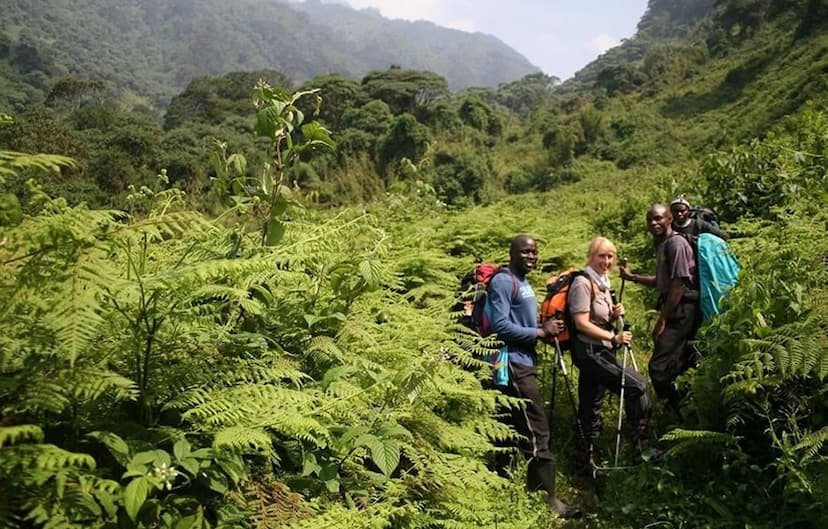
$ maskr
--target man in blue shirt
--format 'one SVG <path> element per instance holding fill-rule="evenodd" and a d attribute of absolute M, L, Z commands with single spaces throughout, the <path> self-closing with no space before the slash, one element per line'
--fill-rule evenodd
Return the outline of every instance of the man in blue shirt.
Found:
<path fill-rule="evenodd" d="M 492 278 L 488 290 L 492 328 L 508 350 L 509 386 L 499 387 L 505 394 L 527 400 L 524 409 L 512 410 L 511 423 L 526 440 L 519 446 L 529 460 L 527 479 L 530 489 L 543 488 L 547 493 L 547 505 L 563 519 L 581 517 L 578 507 L 566 505 L 555 497 L 555 461 L 550 446 L 550 430 L 543 399 L 537 381 L 537 355 L 535 348 L 538 340 L 548 340 L 559 334 L 564 329 L 562 321 L 551 319 L 538 326 L 538 306 L 533 288 L 526 279 L 526 275 L 536 267 L 538 255 L 536 242 L 529 235 L 518 235 L 511 240 L 508 272 L 498 273 Z"/>

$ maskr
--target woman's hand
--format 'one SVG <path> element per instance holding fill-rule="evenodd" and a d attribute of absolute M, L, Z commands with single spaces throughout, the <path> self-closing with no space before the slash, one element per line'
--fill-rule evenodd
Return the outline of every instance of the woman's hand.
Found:
<path fill-rule="evenodd" d="M 614 342 L 619 345 L 630 345 L 633 339 L 633 335 L 631 331 L 623 331 L 619 333 L 614 336 Z"/>
<path fill-rule="evenodd" d="M 611 319 L 613 320 L 617 320 L 617 319 L 625 314 L 623 305 L 620 302 L 612 307 L 611 315 Z"/>

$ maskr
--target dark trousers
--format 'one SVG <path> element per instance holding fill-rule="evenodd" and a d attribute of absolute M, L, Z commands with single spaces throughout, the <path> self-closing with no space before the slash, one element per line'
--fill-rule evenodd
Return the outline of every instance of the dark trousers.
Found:
<path fill-rule="evenodd" d="M 656 394 L 661 398 L 666 398 L 675 404 L 678 398 L 674 383 L 675 379 L 689 368 L 693 361 L 693 348 L 689 342 L 693 339 L 699 324 L 698 301 L 694 300 L 682 300 L 666 323 L 665 331 L 655 340 L 654 351 L 649 363 L 648 369 Z"/>
<path fill-rule="evenodd" d="M 579 429 L 576 433 L 582 449 L 588 450 L 600 434 L 602 423 L 601 415 L 605 391 L 609 390 L 619 396 L 622 385 L 622 366 L 613 351 L 602 346 L 584 343 L 577 339 L 572 339 L 572 356 L 574 365 L 579 369 L 578 388 L 579 403 L 578 412 Z M 625 393 L 624 400 L 625 412 L 628 420 L 633 427 L 634 437 L 646 433 L 646 428 L 651 412 L 651 402 L 646 379 L 629 365 L 625 371 L 624 381 Z"/>
<path fill-rule="evenodd" d="M 537 371 L 535 367 L 509 363 L 509 372 L 510 378 L 508 386 L 499 388 L 507 395 L 518 398 L 525 399 L 525 405 L 520 409 L 510 409 L 509 423 L 525 438 L 521 440 L 519 447 L 524 453 L 528 459 L 533 458 L 553 461 L 554 458 L 550 448 L 550 429 L 547 414 L 537 381 Z"/>

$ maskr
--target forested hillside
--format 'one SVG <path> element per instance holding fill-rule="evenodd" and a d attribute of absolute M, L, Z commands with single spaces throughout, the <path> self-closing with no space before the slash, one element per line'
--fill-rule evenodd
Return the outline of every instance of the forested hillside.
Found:
<path fill-rule="evenodd" d="M 298 83 L 320 74 L 335 73 L 355 77 L 396 64 L 409 68 L 430 70 L 444 75 L 453 89 L 475 86 L 494 86 L 538 70 L 522 56 L 494 37 L 451 30 L 428 23 L 385 19 L 370 10 L 356 11 L 345 6 L 312 1 L 306 4 L 293 4 L 276 0 L 151 0 L 111 2 L 104 0 L 40 0 L 36 2 L 1 1 L 0 10 L 0 106 L 16 112 L 45 100 L 54 83 L 67 76 L 97 82 L 99 97 L 118 101 L 125 106 L 151 110 L 165 108 L 171 97 L 198 76 L 220 76 L 231 71 L 277 69 Z"/>
<path fill-rule="evenodd" d="M 574 478 L 574 417 L 560 372 L 553 385 L 549 347 L 540 346 L 540 379 L 545 396 L 555 389 L 552 423 L 560 497 L 581 504 L 588 515 L 566 527 L 615 528 L 817 529 L 828 519 L 828 397 L 828 308 L 828 3 L 824 0 L 651 0 L 636 36 L 600 58 L 563 87 L 539 72 L 494 87 L 452 91 L 446 77 L 429 70 L 384 66 L 356 77 L 328 73 L 303 80 L 287 70 L 262 69 L 195 78 L 172 98 L 162 120 L 101 99 L 98 79 L 79 75 L 51 83 L 44 104 L 0 114 L 0 528 L 394 528 L 513 528 L 564 527 L 547 510 L 541 493 L 527 493 L 522 456 L 503 476 L 493 463 L 517 437 L 497 415 L 522 403 L 490 389 L 491 369 L 484 356 L 497 341 L 469 334 L 450 311 L 461 276 L 479 261 L 505 262 L 511 236 L 531 232 L 540 244 L 540 269 L 528 276 L 540 297 L 549 274 L 582 265 L 590 238 L 609 236 L 637 272 L 654 269 L 652 241 L 643 224 L 646 207 L 681 194 L 716 211 L 743 269 L 722 314 L 701 328 L 699 364 L 677 380 L 685 394 L 680 421 L 659 404 L 653 421 L 666 457 L 655 463 L 625 443 L 619 469 L 612 464 L 618 399 L 606 400 L 597 463 L 611 469 L 603 483 Z M 653 293 L 629 282 L 623 299 L 642 371 L 652 351 Z M 339 41 L 314 42 L 323 50 Z"/>

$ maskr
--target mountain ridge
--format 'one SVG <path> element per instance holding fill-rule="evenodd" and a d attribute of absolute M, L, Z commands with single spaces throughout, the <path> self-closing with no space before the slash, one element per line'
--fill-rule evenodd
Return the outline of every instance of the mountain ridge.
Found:
<path fill-rule="evenodd" d="M 162 108 L 195 77 L 222 75 L 231 71 L 278 70 L 297 83 L 328 72 L 356 78 L 394 64 L 407 68 L 429 70 L 444 76 L 453 90 L 475 86 L 495 86 L 540 70 L 524 57 L 491 34 L 468 33 L 422 21 L 389 20 L 373 12 L 358 11 L 342 5 L 311 2 L 299 4 L 268 0 L 240 0 L 231 4 L 216 0 L 196 2 L 177 0 L 127 0 L 115 8 L 100 0 L 44 0 L 35 4 L 1 0 L 0 8 L 5 13 L 0 26 L 0 105 L 15 112 L 45 99 L 52 83 L 65 76 L 106 81 L 110 97 L 117 97 L 132 107 Z"/>

